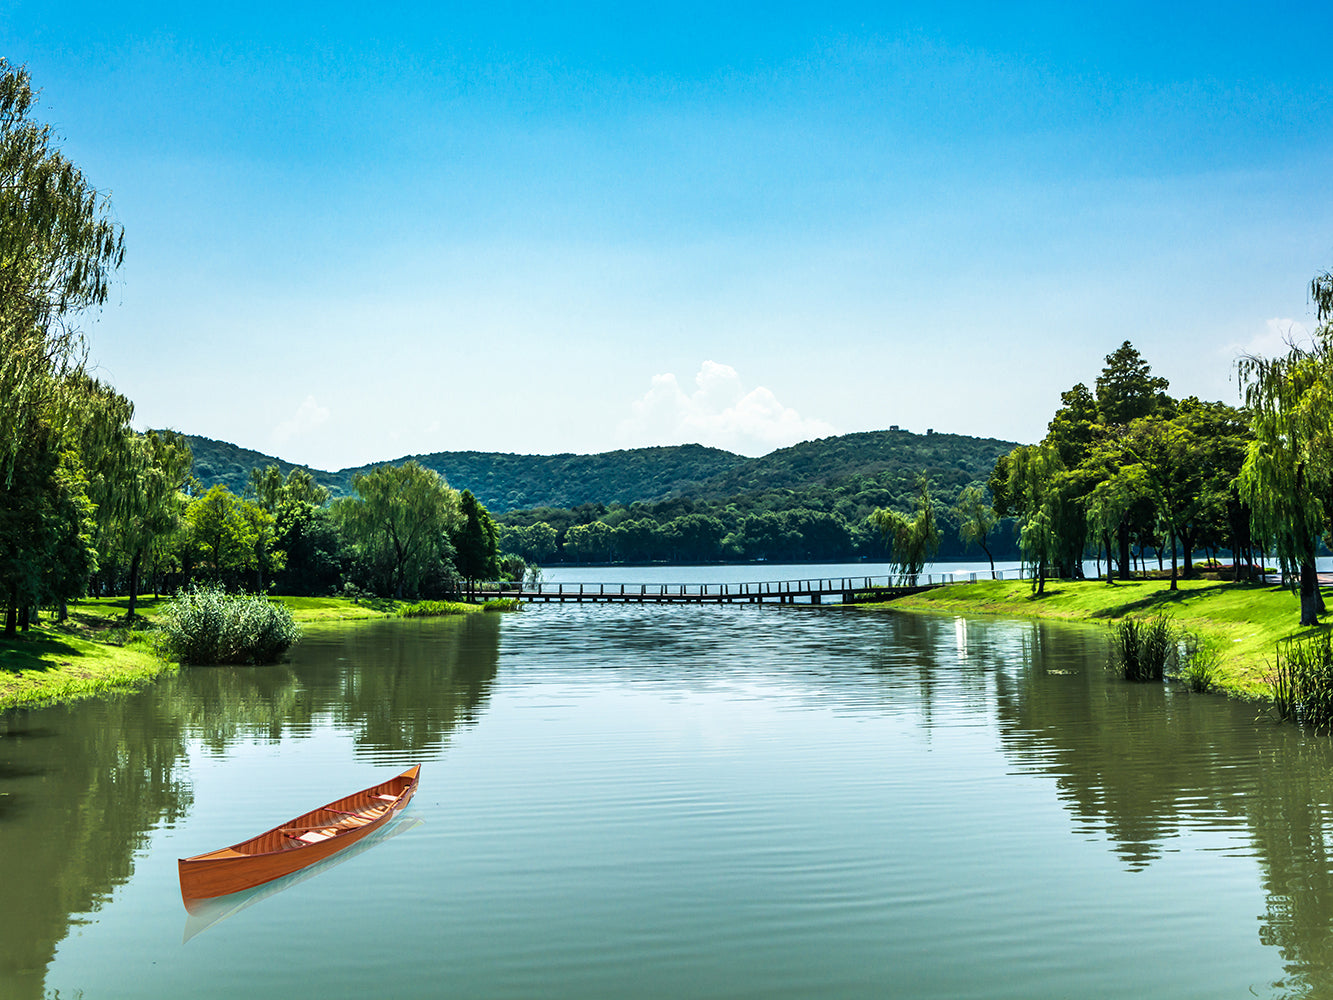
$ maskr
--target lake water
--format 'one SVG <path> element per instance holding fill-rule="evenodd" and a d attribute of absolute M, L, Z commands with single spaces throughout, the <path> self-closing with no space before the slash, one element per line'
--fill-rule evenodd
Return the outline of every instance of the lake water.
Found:
<path fill-rule="evenodd" d="M 916 616 L 835 606 L 545 606 L 509 615 L 312 627 L 289 663 L 269 668 L 194 668 L 132 696 L 0 716 L 0 998 L 581 997 L 1333 997 L 1333 756 L 1329 739 L 1257 719 L 1255 707 L 1166 687 L 1125 685 L 1107 674 L 1102 629 L 1027 622 Z M 396 829 L 344 861 L 190 918 L 179 899 L 175 859 L 233 843 L 419 761 L 422 787 Z"/>

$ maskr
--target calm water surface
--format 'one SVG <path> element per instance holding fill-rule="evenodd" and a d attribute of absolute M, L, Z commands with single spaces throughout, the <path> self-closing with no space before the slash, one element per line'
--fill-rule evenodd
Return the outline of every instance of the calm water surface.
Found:
<path fill-rule="evenodd" d="M 1328 740 L 1256 720 L 1254 707 L 1108 678 L 1101 631 L 1036 623 L 911 616 L 843 608 L 543 606 L 514 615 L 312 628 L 290 662 L 277 667 L 193 669 L 136 696 L 0 717 L 0 997 L 679 997 L 1164 997 L 1333 996 L 1333 757 Z M 179 898 L 175 859 L 232 843 L 419 760 L 422 790 L 395 830 L 342 862 L 188 918 Z"/>

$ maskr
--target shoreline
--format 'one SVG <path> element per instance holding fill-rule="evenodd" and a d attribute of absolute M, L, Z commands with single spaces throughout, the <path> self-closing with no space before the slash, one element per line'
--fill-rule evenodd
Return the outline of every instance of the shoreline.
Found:
<path fill-rule="evenodd" d="M 182 665 L 158 657 L 148 629 L 127 627 L 122 617 L 128 608 L 127 597 L 83 600 L 70 605 L 67 623 L 46 620 L 11 639 L 0 637 L 0 713 L 17 709 L 43 707 L 101 695 L 134 691 L 160 677 L 177 672 Z M 357 601 L 343 597 L 274 597 L 289 609 L 298 625 L 394 618 L 414 603 L 371 597 Z M 168 598 L 139 597 L 135 604 L 144 624 L 150 624 L 157 610 Z M 482 605 L 448 604 L 442 614 L 464 614 L 485 611 Z"/>
<path fill-rule="evenodd" d="M 1129 615 L 1144 615 L 1164 611 L 1182 628 L 1216 642 L 1222 655 L 1211 691 L 1246 700 L 1267 700 L 1272 696 L 1268 677 L 1277 641 L 1321 630 L 1299 627 L 1299 602 L 1289 589 L 1278 585 L 1181 579 L 1178 592 L 1170 592 L 1168 580 L 1138 579 L 1108 584 L 1103 580 L 1047 580 L 1045 596 L 1034 596 L 1030 581 L 990 581 L 953 584 L 895 600 L 856 606 L 870 613 L 887 611 L 1041 619 L 1107 626 Z"/>
<path fill-rule="evenodd" d="M 1266 700 L 1272 697 L 1268 679 L 1276 641 L 1316 630 L 1298 628 L 1299 606 L 1294 594 L 1278 585 L 1181 580 L 1179 592 L 1170 592 L 1166 581 L 1151 578 L 1106 584 L 1104 580 L 1048 581 L 1044 597 L 1032 595 L 1030 581 L 1001 580 L 954 584 L 891 601 L 855 606 L 865 613 L 897 612 L 1043 619 L 1106 626 L 1128 615 L 1165 611 L 1183 628 L 1216 641 L 1223 655 L 1212 691 L 1247 700 Z M 0 711 L 60 703 L 138 688 L 181 667 L 157 657 L 148 630 L 124 627 L 127 598 L 85 600 L 71 606 L 69 622 L 42 624 L 12 640 L 0 640 Z M 397 617 L 413 604 L 392 599 L 331 597 L 274 597 L 290 610 L 297 624 L 348 622 Z M 148 623 L 166 598 L 140 598 L 136 604 Z M 482 605 L 444 604 L 434 613 L 461 614 L 485 611 Z"/>

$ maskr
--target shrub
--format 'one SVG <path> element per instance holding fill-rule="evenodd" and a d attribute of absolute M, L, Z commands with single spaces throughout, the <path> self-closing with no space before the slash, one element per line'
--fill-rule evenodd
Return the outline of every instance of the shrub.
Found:
<path fill-rule="evenodd" d="M 1112 666 L 1128 681 L 1161 681 L 1166 674 L 1168 663 L 1177 663 L 1177 630 L 1165 613 L 1159 613 L 1149 618 L 1127 616 L 1111 626 L 1113 632 L 1111 655 Z"/>
<path fill-rule="evenodd" d="M 1326 727 L 1333 723 L 1333 635 L 1326 630 L 1303 637 L 1291 638 L 1277 644 L 1276 665 L 1270 680 L 1275 708 L 1279 717 L 1315 727 Z"/>
<path fill-rule="evenodd" d="M 158 617 L 157 645 L 161 655 L 190 664 L 260 664 L 276 662 L 301 636 L 288 609 L 261 595 L 228 594 L 220 587 L 192 588 L 181 591 L 163 607 Z"/>
<path fill-rule="evenodd" d="M 522 602 L 516 598 L 500 598 L 487 601 L 482 605 L 483 611 L 488 612 L 517 611 L 522 608 Z"/>

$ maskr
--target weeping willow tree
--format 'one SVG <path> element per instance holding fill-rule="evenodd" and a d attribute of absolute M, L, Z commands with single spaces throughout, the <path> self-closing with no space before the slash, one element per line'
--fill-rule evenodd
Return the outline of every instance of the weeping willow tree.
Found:
<path fill-rule="evenodd" d="M 16 610 L 76 588 L 93 566 L 87 545 L 91 513 L 86 493 L 86 478 L 69 433 L 86 401 L 86 383 L 80 379 L 85 351 L 75 321 L 80 312 L 104 304 L 112 275 L 124 258 L 123 234 L 104 200 L 60 150 L 50 126 L 32 117 L 36 98 L 27 71 L 0 58 L 0 597 L 7 606 L 5 633 L 14 632 Z"/>
<path fill-rule="evenodd" d="M 923 474 L 918 480 L 918 492 L 915 515 L 911 517 L 887 508 L 876 509 L 869 517 L 870 524 L 878 530 L 888 549 L 890 573 L 914 587 L 923 568 L 939 551 L 940 537 L 932 499 L 929 490 L 929 480 Z"/>
<path fill-rule="evenodd" d="M 959 526 L 959 539 L 965 543 L 978 545 L 988 558 L 992 579 L 996 578 L 994 558 L 990 548 L 990 538 L 999 522 L 996 512 L 983 487 L 973 484 L 966 487 L 960 492 L 958 501 L 953 510 L 953 515 Z"/>
<path fill-rule="evenodd" d="M 997 473 L 1004 476 L 1002 491 L 1005 498 L 1006 510 L 1019 518 L 1019 543 L 1024 565 L 1032 570 L 1032 586 L 1037 594 L 1044 594 L 1045 580 L 1052 567 L 1057 565 L 1071 546 L 1066 538 L 1076 538 L 1080 554 L 1086 529 L 1081 522 L 1077 532 L 1068 530 L 1071 513 L 1065 488 L 1069 479 L 1057 448 L 1049 444 L 1018 447 L 1009 453 L 1002 466 L 997 462 Z"/>
<path fill-rule="evenodd" d="M 361 567 L 381 594 L 401 599 L 417 594 L 432 575 L 439 575 L 452 565 L 453 551 L 451 536 L 456 533 L 462 520 L 459 495 L 437 473 L 411 460 L 400 466 L 382 466 L 352 479 L 357 496 L 344 498 L 334 506 L 334 514 Z"/>
<path fill-rule="evenodd" d="M 78 402 L 70 398 L 70 376 L 81 369 L 84 359 L 83 341 L 73 321 L 80 312 L 104 304 L 112 275 L 124 257 L 123 230 L 110 216 L 108 204 L 59 150 L 50 125 L 36 121 L 32 115 L 36 96 L 26 70 L 0 58 L 0 474 L 0 483 L 11 484 L 18 453 L 34 424 L 43 418 L 61 422 Z"/>
<path fill-rule="evenodd" d="M 1240 498 L 1251 510 L 1254 534 L 1272 545 L 1286 575 L 1295 582 L 1300 598 L 1300 625 L 1315 625 L 1324 609 L 1315 566 L 1318 543 L 1329 522 L 1325 499 L 1333 494 L 1333 321 L 1333 275 L 1325 274 L 1313 280 L 1311 290 L 1320 323 L 1310 347 L 1293 344 L 1284 356 L 1273 358 L 1245 356 L 1237 364 L 1253 432 L 1238 482 Z"/>

